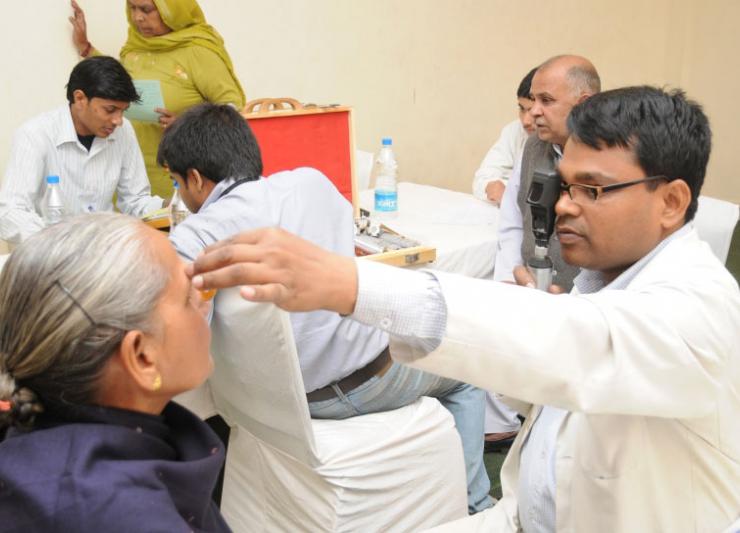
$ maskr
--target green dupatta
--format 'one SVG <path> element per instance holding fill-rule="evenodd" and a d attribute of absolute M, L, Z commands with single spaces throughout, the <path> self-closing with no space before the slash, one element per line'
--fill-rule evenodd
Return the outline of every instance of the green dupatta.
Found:
<path fill-rule="evenodd" d="M 126 14 L 128 22 L 128 37 L 120 52 L 121 57 L 132 51 L 157 52 L 172 50 L 180 47 L 195 46 L 201 46 L 210 50 L 217 54 L 228 68 L 241 94 L 243 102 L 245 99 L 244 91 L 234 71 L 233 64 L 229 55 L 225 48 L 223 39 L 217 31 L 210 25 L 206 23 L 205 17 L 196 0 L 153 0 L 163 21 L 172 31 L 164 35 L 150 38 L 144 37 L 139 33 L 131 19 L 131 12 L 126 1 Z"/>

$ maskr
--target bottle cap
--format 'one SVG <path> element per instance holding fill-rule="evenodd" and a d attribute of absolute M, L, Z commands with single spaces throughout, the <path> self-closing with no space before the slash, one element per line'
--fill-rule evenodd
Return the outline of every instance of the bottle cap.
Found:
<path fill-rule="evenodd" d="M 50 175 L 46 177 L 46 180 L 47 184 L 58 184 L 59 182 L 59 176 L 55 175 Z"/>
<path fill-rule="evenodd" d="M 384 137 L 386 138 L 382 138 L 382 145 L 385 146 L 391 146 L 392 144 L 392 138 L 388 137 Z"/>

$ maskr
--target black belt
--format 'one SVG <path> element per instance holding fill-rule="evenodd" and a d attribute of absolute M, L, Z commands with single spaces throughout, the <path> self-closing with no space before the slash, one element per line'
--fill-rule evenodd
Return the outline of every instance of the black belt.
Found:
<path fill-rule="evenodd" d="M 357 370 L 343 379 L 306 394 L 308 402 L 315 402 L 329 399 L 336 398 L 337 394 L 333 387 L 335 385 L 345 394 L 365 383 L 373 377 L 383 372 L 388 367 L 391 362 L 389 347 L 386 347 L 376 358 L 365 366 Z"/>

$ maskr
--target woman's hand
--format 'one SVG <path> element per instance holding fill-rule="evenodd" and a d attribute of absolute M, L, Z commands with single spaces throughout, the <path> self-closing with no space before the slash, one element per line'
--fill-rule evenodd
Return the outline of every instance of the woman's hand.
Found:
<path fill-rule="evenodd" d="M 172 124 L 175 120 L 177 118 L 175 114 L 163 108 L 155 108 L 155 112 L 160 115 L 159 122 L 163 129 L 165 129 Z"/>
<path fill-rule="evenodd" d="M 75 0 L 71 0 L 71 4 L 73 11 L 73 16 L 68 18 L 73 27 L 73 34 L 72 36 L 74 45 L 77 49 L 79 54 L 83 55 L 86 50 L 89 53 L 90 44 L 88 40 L 85 16 L 83 11 Z"/>

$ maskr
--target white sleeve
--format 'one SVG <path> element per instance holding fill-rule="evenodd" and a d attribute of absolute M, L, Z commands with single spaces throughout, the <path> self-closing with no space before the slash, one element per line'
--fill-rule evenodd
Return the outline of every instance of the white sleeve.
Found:
<path fill-rule="evenodd" d="M 122 158 L 122 165 L 117 186 L 117 206 L 121 212 L 139 217 L 147 213 L 163 207 L 163 199 L 157 196 L 152 196 L 149 182 L 142 154 L 132 127 L 128 120 L 123 119 L 121 140 L 124 146 L 124 152 Z"/>
<path fill-rule="evenodd" d="M 521 181 L 521 156 L 520 156 L 506 188 L 500 207 L 498 240 L 493 277 L 494 281 L 513 281 L 513 271 L 516 266 L 522 264 L 521 250 L 523 235 L 523 218 L 517 202 Z"/>
<path fill-rule="evenodd" d="M 689 265 L 685 275 L 671 274 L 677 270 L 670 260 L 677 259 L 683 267 L 692 261 L 684 255 L 672 257 L 650 274 L 655 280 L 634 290 L 605 290 L 589 295 L 556 295 L 512 285 L 439 273 L 438 278 L 445 299 L 447 322 L 444 340 L 435 351 L 427 354 L 405 345 L 393 345 L 394 358 L 426 371 L 468 383 L 537 405 L 549 405 L 577 412 L 682 418 L 700 417 L 717 410 L 718 394 L 728 394 L 728 373 L 736 372 L 740 348 L 740 298 L 735 282 L 715 264 Z M 709 279 L 696 280 L 701 274 Z"/>
<path fill-rule="evenodd" d="M 18 243 L 44 227 L 43 221 L 36 209 L 36 201 L 43 182 L 44 164 L 45 156 L 41 147 L 25 129 L 21 128 L 16 133 L 14 137 L 5 176 L 0 193 L 0 238 L 9 242 Z"/>
<path fill-rule="evenodd" d="M 358 294 L 355 310 L 350 318 L 385 331 L 398 340 L 416 348 L 424 353 L 429 353 L 439 345 L 444 334 L 446 319 L 446 308 L 439 284 L 434 276 L 429 272 L 409 270 L 390 266 L 364 259 L 357 259 L 358 281 Z"/>
<path fill-rule="evenodd" d="M 487 200 L 487 196 L 485 190 L 487 185 L 492 181 L 500 180 L 505 182 L 511 174 L 518 155 L 518 150 L 517 140 L 519 136 L 517 128 L 522 129 L 518 120 L 504 127 L 497 141 L 489 150 L 475 174 L 473 185 L 473 193 L 478 199 Z"/>

